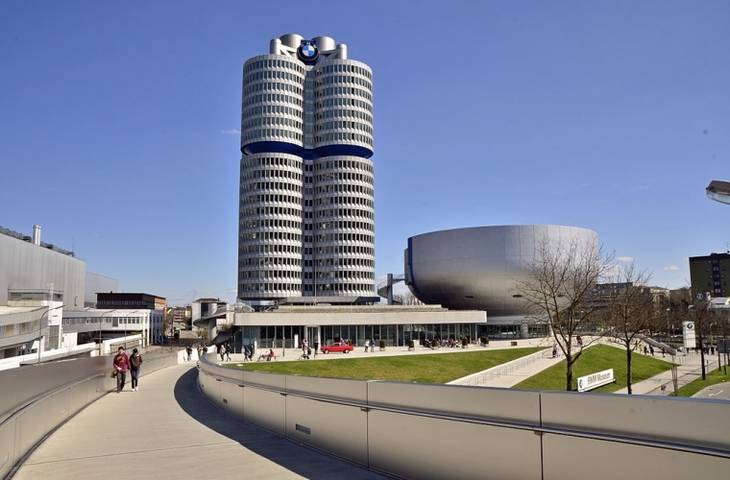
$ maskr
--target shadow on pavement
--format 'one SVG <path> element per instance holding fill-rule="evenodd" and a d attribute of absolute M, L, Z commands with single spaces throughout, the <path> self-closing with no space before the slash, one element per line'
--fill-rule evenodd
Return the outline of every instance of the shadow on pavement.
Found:
<path fill-rule="evenodd" d="M 198 370 L 193 368 L 185 372 L 177 381 L 174 388 L 175 399 L 184 411 L 194 419 L 217 432 L 237 442 L 247 449 L 303 477 L 315 479 L 380 479 L 384 477 L 356 466 L 298 445 L 286 439 L 255 425 L 243 421 L 216 407 L 204 398 L 198 390 L 197 383 Z M 212 471 L 215 471 L 215 465 L 211 465 Z"/>

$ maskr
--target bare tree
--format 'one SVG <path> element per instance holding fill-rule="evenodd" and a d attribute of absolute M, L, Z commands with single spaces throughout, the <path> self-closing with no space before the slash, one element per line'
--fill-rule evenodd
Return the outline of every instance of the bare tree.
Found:
<path fill-rule="evenodd" d="M 645 286 L 650 278 L 649 273 L 636 271 L 633 264 L 618 266 L 619 270 L 614 282 L 603 292 L 606 298 L 607 309 L 605 315 L 606 324 L 609 328 L 609 334 L 623 345 L 626 351 L 627 378 L 626 383 L 628 394 L 632 394 L 632 354 L 638 343 L 636 338 L 649 331 L 655 324 L 655 320 L 658 316 L 651 294 Z"/>
<path fill-rule="evenodd" d="M 590 299 L 599 281 L 608 271 L 609 262 L 601 247 L 591 242 L 583 242 L 575 240 L 567 244 L 556 244 L 544 239 L 536 244 L 536 255 L 534 261 L 529 264 L 527 278 L 517 284 L 517 296 L 523 299 L 530 315 L 548 324 L 552 335 L 566 359 L 566 390 L 573 390 L 573 367 L 585 349 L 602 335 L 591 328 L 599 306 Z M 594 333 L 591 337 L 582 337 L 587 333 Z"/>

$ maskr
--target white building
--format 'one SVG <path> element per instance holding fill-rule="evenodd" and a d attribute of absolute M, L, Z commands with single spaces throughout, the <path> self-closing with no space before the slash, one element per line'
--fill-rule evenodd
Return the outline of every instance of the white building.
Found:
<path fill-rule="evenodd" d="M 83 309 L 65 311 L 63 318 L 63 329 L 66 334 L 76 333 L 79 343 L 104 340 L 111 338 L 136 334 L 141 334 L 145 345 L 163 342 L 163 325 L 164 311 L 160 310 L 140 309 L 97 309 L 85 308 Z"/>

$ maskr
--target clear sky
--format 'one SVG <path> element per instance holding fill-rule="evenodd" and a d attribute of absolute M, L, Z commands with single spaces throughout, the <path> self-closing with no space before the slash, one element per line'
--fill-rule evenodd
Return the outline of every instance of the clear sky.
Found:
<path fill-rule="evenodd" d="M 407 236 L 438 229 L 495 224 L 546 223 L 577 225 L 595 229 L 608 249 L 654 272 L 654 284 L 676 287 L 689 283 L 687 256 L 725 250 L 730 240 L 730 208 L 707 200 L 703 190 L 712 178 L 730 179 L 730 3 L 723 1 L 416 2 L 412 1 L 307 2 L 201 1 L 66 2 L 8 0 L 0 3 L 0 225 L 28 233 L 35 222 L 44 225 L 44 240 L 74 249 L 93 271 L 118 278 L 124 290 L 164 294 L 170 303 L 183 303 L 203 294 L 233 298 L 236 287 L 240 110 L 242 62 L 249 57 L 267 52 L 269 39 L 290 32 L 332 36 L 349 46 L 349 56 L 372 65 L 375 82 L 377 275 L 401 271 Z"/>

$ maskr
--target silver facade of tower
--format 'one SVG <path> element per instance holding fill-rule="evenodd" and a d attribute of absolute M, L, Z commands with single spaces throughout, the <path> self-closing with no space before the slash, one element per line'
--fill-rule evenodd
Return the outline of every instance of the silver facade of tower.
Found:
<path fill-rule="evenodd" d="M 372 71 L 367 64 L 347 58 L 347 47 L 326 36 L 307 40 L 296 34 L 288 34 L 271 40 L 269 54 L 254 57 L 245 62 L 243 69 L 241 148 L 238 297 L 245 302 L 264 304 L 284 298 L 305 296 L 332 296 L 361 297 L 374 295 L 374 209 L 373 130 Z"/>

